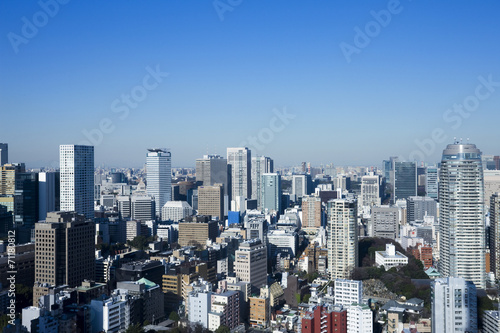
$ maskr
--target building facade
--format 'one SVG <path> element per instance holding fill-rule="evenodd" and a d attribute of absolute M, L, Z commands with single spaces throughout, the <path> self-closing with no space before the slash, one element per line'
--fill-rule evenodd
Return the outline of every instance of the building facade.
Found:
<path fill-rule="evenodd" d="M 172 195 L 171 180 L 172 176 L 171 167 L 171 153 L 167 149 L 161 148 L 155 148 L 151 149 L 148 149 L 146 160 L 147 168 L 147 194 L 155 199 L 155 213 L 159 218 L 161 215 L 161 210 L 165 203 L 172 200 Z"/>
<path fill-rule="evenodd" d="M 231 200 L 235 200 L 237 196 L 247 198 L 251 198 L 252 193 L 251 170 L 251 151 L 245 147 L 241 147 L 237 148 L 227 148 L 227 160 L 228 166 L 231 170 L 231 195 L 230 193 Z"/>

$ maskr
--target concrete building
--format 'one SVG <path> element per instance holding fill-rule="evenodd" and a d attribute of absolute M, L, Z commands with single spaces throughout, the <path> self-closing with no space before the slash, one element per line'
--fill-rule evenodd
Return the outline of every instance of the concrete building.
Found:
<path fill-rule="evenodd" d="M 500 332 L 500 318 L 499 311 L 485 311 L 483 317 L 483 333 L 496 333 Z"/>
<path fill-rule="evenodd" d="M 415 162 L 401 162 L 396 160 L 392 163 L 394 163 L 392 173 L 392 180 L 393 188 L 392 199 L 391 197 L 393 203 L 400 199 L 406 199 L 411 196 L 417 196 L 417 168 Z"/>
<path fill-rule="evenodd" d="M 238 250 L 235 251 L 234 271 L 236 275 L 241 281 L 248 282 L 252 285 L 252 290 L 259 290 L 263 285 L 267 285 L 267 247 L 263 244 L 261 240 L 255 239 L 257 240 L 248 240 L 240 243 Z"/>
<path fill-rule="evenodd" d="M 55 285 L 67 285 L 71 287 L 80 285 L 84 279 L 94 280 L 95 268 L 94 258 L 95 244 L 95 224 L 84 217 L 73 212 L 49 212 L 45 222 L 40 222 L 35 224 L 35 281 Z"/>
<path fill-rule="evenodd" d="M 251 168 L 252 190 L 252 197 L 250 198 L 257 200 L 257 208 L 262 210 L 262 203 L 261 205 L 262 197 L 262 176 L 266 173 L 274 173 L 274 164 L 273 160 L 269 157 L 261 156 L 254 156 L 251 160 Z"/>
<path fill-rule="evenodd" d="M 430 166 L 426 168 L 426 181 L 425 186 L 426 196 L 427 196 L 434 199 L 438 199 L 439 169 L 435 166 Z"/>
<path fill-rule="evenodd" d="M 281 199 L 282 194 L 281 185 L 281 176 L 275 173 L 263 173 L 261 176 L 261 198 L 260 202 L 262 210 L 266 211 L 269 213 L 275 212 L 279 214 L 282 210 L 281 205 Z"/>
<path fill-rule="evenodd" d="M 302 317 L 302 333 L 314 333 L 318 332 L 337 333 L 347 333 L 347 310 L 341 306 L 335 305 L 329 305 L 328 304 L 315 306 Z"/>
<path fill-rule="evenodd" d="M 386 244 L 386 251 L 375 251 L 375 261 L 377 266 L 384 266 L 385 270 L 389 270 L 390 268 L 408 264 L 408 258 L 400 252 L 395 250 L 395 246 L 392 244 Z"/>
<path fill-rule="evenodd" d="M 260 328 L 267 328 L 268 324 L 269 324 L 270 314 L 269 298 L 258 296 L 260 297 L 249 297 L 250 305 L 250 312 L 249 321 L 251 327 Z"/>
<path fill-rule="evenodd" d="M 39 209 L 38 216 L 39 220 L 46 220 L 47 212 L 56 211 L 60 210 L 60 172 L 40 172 L 38 175 L 38 197 L 39 203 L 38 205 Z"/>
<path fill-rule="evenodd" d="M 155 148 L 151 149 L 148 149 L 146 160 L 147 174 L 147 194 L 155 199 L 155 210 L 156 216 L 161 217 L 161 210 L 165 203 L 172 200 L 171 177 L 172 179 L 171 164 L 171 155 L 170 151 L 164 148 Z"/>
<path fill-rule="evenodd" d="M 483 171 L 484 177 L 484 195 L 485 201 L 488 201 L 491 196 L 497 192 L 500 192 L 500 170 L 485 170 Z"/>
<path fill-rule="evenodd" d="M 283 255 L 290 255 L 291 258 L 295 257 L 298 249 L 298 236 L 296 232 L 284 230 L 272 230 L 268 232 L 267 236 L 269 255 L 270 258 L 275 258 L 279 252 Z"/>
<path fill-rule="evenodd" d="M 8 143 L 0 143 L 0 167 L 3 165 L 8 163 Z"/>
<path fill-rule="evenodd" d="M 227 161 L 231 174 L 231 184 L 232 184 L 230 196 L 231 200 L 234 200 L 237 196 L 247 198 L 251 198 L 252 194 L 251 169 L 251 151 L 245 147 L 241 147 L 237 148 L 227 148 Z"/>
<path fill-rule="evenodd" d="M 376 206 L 381 204 L 381 175 L 364 175 L 361 180 L 361 194 L 358 202 L 360 207 L 367 206 Z"/>
<path fill-rule="evenodd" d="M 220 221 L 224 219 L 224 190 L 222 184 L 215 184 L 212 186 L 198 186 L 198 214 L 203 215 L 208 215 L 213 217 L 217 217 Z"/>
<path fill-rule="evenodd" d="M 485 254 L 484 194 L 483 177 L 483 167 L 481 161 L 481 151 L 473 144 L 454 143 L 447 146 L 443 153 L 441 165 L 439 192 L 439 214 L 440 218 L 439 231 L 439 264 L 438 268 L 443 277 L 463 277 L 466 281 L 471 281 L 479 288 L 485 288 L 486 277 Z"/>
<path fill-rule="evenodd" d="M 213 294 L 211 296 L 211 310 L 208 315 L 208 330 L 214 331 L 222 325 L 226 326 L 230 329 L 234 329 L 239 325 L 240 305 L 239 291 L 225 291 L 225 292 Z"/>
<path fill-rule="evenodd" d="M 399 215 L 400 213 L 398 207 L 382 206 L 378 207 L 372 207 L 371 220 L 372 233 L 374 237 L 394 239 L 399 236 Z"/>
<path fill-rule="evenodd" d="M 299 174 L 297 175 L 293 175 L 292 178 L 292 194 L 296 200 L 310 194 L 312 185 L 311 176 L 307 174 Z"/>
<path fill-rule="evenodd" d="M 209 316 L 208 316 L 211 311 L 212 296 L 213 292 L 211 291 L 212 287 L 211 284 L 204 281 L 200 281 L 200 285 L 193 285 L 193 289 L 188 295 L 188 301 L 187 305 L 188 309 L 188 319 L 190 323 L 197 324 L 195 323 L 201 324 L 205 328 L 209 328 Z"/>
<path fill-rule="evenodd" d="M 334 283 L 334 297 L 336 305 L 349 306 L 353 304 L 353 303 L 360 304 L 362 303 L 363 289 L 361 281 L 341 279 L 336 279 Z"/>
<path fill-rule="evenodd" d="M 302 228 L 315 234 L 318 229 L 322 226 L 322 205 L 320 196 L 316 196 L 310 195 L 312 196 L 304 196 L 302 199 Z"/>
<path fill-rule="evenodd" d="M 130 326 L 130 306 L 128 300 L 117 293 L 108 298 L 102 297 L 91 301 L 91 311 L 93 315 L 92 326 L 92 332 L 114 332 L 123 331 Z"/>
<path fill-rule="evenodd" d="M 78 214 L 82 214 L 87 218 L 94 218 L 94 146 L 72 145 L 60 145 L 60 207 L 61 211 L 66 211 L 75 212 Z"/>
<path fill-rule="evenodd" d="M 228 196 L 229 194 L 228 170 L 227 165 L 227 161 L 228 160 L 219 155 L 216 154 L 212 155 L 204 155 L 203 158 L 196 160 L 196 178 L 197 182 L 201 182 L 201 185 L 206 186 L 212 186 L 216 184 L 223 184 L 224 192 L 224 196 Z"/>
<path fill-rule="evenodd" d="M 500 194 L 495 192 L 490 198 L 490 225 L 489 236 L 490 258 L 490 271 L 494 273 L 496 278 L 500 278 Z"/>
<path fill-rule="evenodd" d="M 154 197 L 148 196 L 143 196 L 133 195 L 130 202 L 131 216 L 132 220 L 143 221 L 154 220 L 156 216 L 156 201 Z"/>
<path fill-rule="evenodd" d="M 371 309 L 366 305 L 357 304 L 353 304 L 347 307 L 347 333 L 360 333 L 373 332 L 373 315 Z"/>
<path fill-rule="evenodd" d="M 192 215 L 193 213 L 192 207 L 185 201 L 168 201 L 162 208 L 162 220 L 165 221 L 171 220 L 169 221 L 177 222 L 187 217 Z"/>
<path fill-rule="evenodd" d="M 209 220 L 207 216 L 194 216 L 186 218 L 184 221 L 179 222 L 179 235 L 178 242 L 180 246 L 196 245 L 203 246 L 205 245 L 207 240 L 209 239 L 215 242 L 216 238 L 218 235 L 218 225 L 217 221 Z"/>
<path fill-rule="evenodd" d="M 328 265 L 330 272 L 330 279 L 336 279 L 338 278 L 345 279 L 349 278 L 353 269 L 358 266 L 358 239 L 357 216 L 357 201 L 354 199 L 335 199 L 328 202 L 328 224 L 327 228 L 328 236 Z"/>
<path fill-rule="evenodd" d="M 425 216 L 432 216 L 437 219 L 438 214 L 437 209 L 437 201 L 429 197 L 414 196 L 407 199 L 407 222 L 412 223 L 416 221 L 423 221 Z"/>
<path fill-rule="evenodd" d="M 448 277 L 450 278 L 439 278 L 431 281 L 432 294 L 432 332 L 478 332 L 477 319 L 477 310 L 476 287 L 472 282 L 466 281 L 462 278 Z"/>

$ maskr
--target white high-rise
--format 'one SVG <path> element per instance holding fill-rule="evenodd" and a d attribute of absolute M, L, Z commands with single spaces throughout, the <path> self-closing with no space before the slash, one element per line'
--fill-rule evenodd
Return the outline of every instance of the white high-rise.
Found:
<path fill-rule="evenodd" d="M 483 169 L 481 159 L 481 151 L 473 144 L 454 143 L 447 146 L 443 153 L 440 172 L 439 195 L 440 236 L 439 240 L 440 250 L 439 271 L 443 277 L 461 277 L 468 281 L 472 281 L 478 288 L 485 288 L 486 275 L 485 270 L 485 223 Z"/>
<path fill-rule="evenodd" d="M 357 220 L 357 200 L 349 198 L 350 199 L 333 199 L 328 202 L 328 223 L 327 227 L 328 235 L 328 264 L 331 279 L 349 279 L 353 269 L 358 266 L 358 243 Z"/>
<path fill-rule="evenodd" d="M 262 190 L 261 191 L 262 178 L 263 173 L 273 173 L 274 171 L 273 161 L 271 158 L 263 156 L 258 156 L 256 157 L 252 157 L 251 162 L 251 169 L 252 191 L 252 199 L 257 199 L 257 206 L 260 210 L 261 206 L 261 196 Z"/>
<path fill-rule="evenodd" d="M 227 161 L 228 165 L 231 169 L 231 197 L 234 201 L 238 196 L 246 198 L 251 198 L 252 191 L 251 176 L 251 151 L 245 147 L 241 147 L 239 148 L 227 148 Z"/>
<path fill-rule="evenodd" d="M 360 208 L 364 206 L 376 206 L 381 204 L 380 189 L 380 185 L 381 177 L 378 175 L 366 175 L 362 177 L 361 184 L 361 195 L 359 198 L 359 204 Z"/>
<path fill-rule="evenodd" d="M 155 198 L 155 209 L 157 217 L 161 217 L 161 210 L 165 203 L 171 200 L 171 180 L 172 176 L 171 169 L 171 152 L 164 148 L 155 148 L 151 149 L 148 149 L 147 158 L 147 194 Z"/>
<path fill-rule="evenodd" d="M 81 145 L 60 145 L 60 211 L 74 211 L 78 214 L 85 215 L 86 218 L 94 218 L 94 147 Z"/>
<path fill-rule="evenodd" d="M 462 278 L 450 278 L 440 278 L 436 279 L 431 282 L 432 308 L 432 332 L 477 332 L 477 297 L 476 288 L 472 282 L 466 281 Z"/>

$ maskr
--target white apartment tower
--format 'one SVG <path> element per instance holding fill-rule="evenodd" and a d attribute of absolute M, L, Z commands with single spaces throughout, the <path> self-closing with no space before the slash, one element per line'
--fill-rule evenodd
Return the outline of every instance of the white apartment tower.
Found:
<path fill-rule="evenodd" d="M 155 148 L 151 149 L 148 149 L 147 158 L 147 195 L 154 197 L 156 210 L 155 211 L 157 216 L 161 217 L 161 210 L 165 203 L 171 200 L 171 180 L 172 176 L 171 171 L 171 152 L 164 148 Z"/>
<path fill-rule="evenodd" d="M 87 218 L 94 218 L 94 147 L 81 145 L 60 145 L 60 207 L 61 211 L 72 211 L 83 215 Z"/>
<path fill-rule="evenodd" d="M 331 279 L 349 279 L 353 269 L 358 266 L 358 243 L 357 220 L 357 200 L 350 198 L 345 199 L 333 199 L 328 202 L 328 220 L 327 229 L 328 233 L 327 237 L 328 241 L 328 264 Z"/>
<path fill-rule="evenodd" d="M 476 288 L 472 282 L 466 281 L 462 278 L 450 278 L 440 278 L 436 279 L 431 282 L 432 308 L 432 332 L 477 332 L 477 303 Z"/>
<path fill-rule="evenodd" d="M 478 288 L 485 288 L 486 275 L 485 270 L 485 225 L 483 169 L 481 159 L 481 151 L 473 144 L 454 143 L 447 146 L 443 153 L 441 167 L 439 188 L 440 244 L 440 250 L 439 271 L 443 277 L 461 277 L 468 281 L 472 281 Z"/>
<path fill-rule="evenodd" d="M 227 148 L 227 163 L 231 170 L 231 199 L 235 200 L 237 196 L 247 198 L 251 198 L 252 193 L 251 174 L 251 151 L 245 147 L 240 147 L 238 148 Z"/>

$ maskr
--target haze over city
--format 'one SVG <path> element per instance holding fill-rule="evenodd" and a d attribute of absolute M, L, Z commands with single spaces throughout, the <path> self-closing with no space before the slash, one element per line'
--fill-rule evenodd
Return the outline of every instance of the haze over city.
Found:
<path fill-rule="evenodd" d="M 252 149 L 254 155 L 273 156 L 278 166 L 291 165 L 306 161 L 316 164 L 333 162 L 337 165 L 378 165 L 382 159 L 393 155 L 436 163 L 442 151 L 454 138 L 470 138 L 486 154 L 495 154 L 496 140 L 492 136 L 499 121 L 500 83 L 498 1 L 428 3 L 420 1 L 384 1 L 357 3 L 340 2 L 307 4 L 296 1 L 276 1 L 264 4 L 248 1 L 235 1 L 231 7 L 217 6 L 215 2 L 159 1 L 143 2 L 69 2 L 50 9 L 46 19 L 38 13 L 44 10 L 38 2 L 0 2 L 0 77 L 1 141 L 10 143 L 10 161 L 25 161 L 28 167 L 57 166 L 59 145 L 89 142 L 94 145 L 96 166 L 143 167 L 148 147 L 167 147 L 171 149 L 173 166 L 193 167 L 195 159 L 207 153 L 225 154 L 226 147 L 239 146 L 260 134 L 264 140 L 257 143 L 261 149 Z M 278 131 L 269 131 L 275 112 L 284 110 L 294 116 Z M 440 142 L 434 141 L 432 133 L 437 129 Z M 459 103 L 469 108 L 456 108 Z"/>

